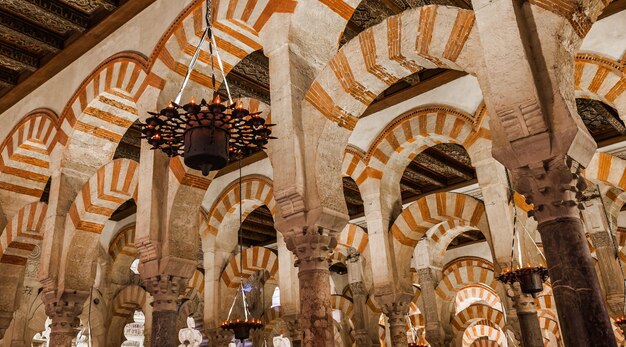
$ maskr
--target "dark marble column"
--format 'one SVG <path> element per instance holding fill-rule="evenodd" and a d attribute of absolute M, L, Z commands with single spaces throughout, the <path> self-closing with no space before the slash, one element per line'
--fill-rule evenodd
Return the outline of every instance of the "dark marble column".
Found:
<path fill-rule="evenodd" d="M 151 341 L 152 346 L 167 347 L 176 347 L 179 345 L 178 340 L 178 332 L 176 328 L 177 314 L 177 301 L 180 294 L 184 289 L 187 282 L 185 278 L 172 276 L 160 275 L 143 280 L 147 290 L 153 296 L 152 329 Z"/>
<path fill-rule="evenodd" d="M 521 342 L 523 347 L 544 347 L 542 332 L 540 327 L 537 313 L 535 300 L 532 296 L 522 293 L 519 283 L 515 283 L 508 287 L 507 293 L 513 300 L 517 315 L 521 332 Z"/>
<path fill-rule="evenodd" d="M 568 157 L 556 157 L 548 161 L 514 171 L 516 187 L 535 208 L 530 214 L 538 221 L 538 230 L 541 235 L 564 342 L 567 347 L 588 346 L 617 346 L 596 273 L 587 244 L 576 194 L 587 188 L 581 175 L 582 168 Z"/>
<path fill-rule="evenodd" d="M 350 288 L 352 293 L 353 307 L 352 321 L 354 325 L 354 330 L 355 342 L 357 346 L 361 346 L 368 347 L 373 345 L 366 327 L 366 307 L 368 292 L 363 281 L 361 260 L 360 255 L 356 250 L 350 250 L 347 258 L 348 278 Z"/>

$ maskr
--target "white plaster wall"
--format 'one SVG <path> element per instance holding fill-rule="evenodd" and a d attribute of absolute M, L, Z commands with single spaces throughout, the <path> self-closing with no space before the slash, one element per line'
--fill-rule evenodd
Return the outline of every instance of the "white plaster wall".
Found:
<path fill-rule="evenodd" d="M 124 51 L 134 51 L 139 52 L 149 57 L 161 37 L 182 10 L 194 0 L 159 0 L 154 3 L 137 15 L 82 56 L 3 113 L 0 117 L 4 124 L 0 129 L 0 138 L 5 138 L 8 133 L 21 118 L 34 109 L 43 107 L 51 109 L 59 114 L 83 81 L 98 65 L 111 56 Z"/>
<path fill-rule="evenodd" d="M 485 240 L 484 242 L 476 243 L 461 247 L 451 249 L 446 252 L 444 259 L 444 264 L 447 264 L 456 259 L 462 257 L 476 257 L 484 259 L 490 262 L 493 262 L 493 260 L 490 249 L 488 244 Z"/>
<path fill-rule="evenodd" d="M 595 23 L 585 38 L 581 46 L 581 51 L 589 51 L 599 53 L 605 56 L 618 60 L 623 56 L 626 51 L 626 11 L 622 11 L 609 17 L 603 19 Z"/>
<path fill-rule="evenodd" d="M 209 211 L 214 202 L 228 185 L 239 178 L 239 169 L 232 172 L 214 179 L 209 186 L 205 195 L 201 206 L 205 211 Z M 265 158 L 265 159 L 255 162 L 242 168 L 242 177 L 254 174 L 265 176 L 271 180 L 273 177 L 273 171 L 269 158 Z"/>
<path fill-rule="evenodd" d="M 353 145 L 361 149 L 366 151 L 375 139 L 383 130 L 388 123 L 400 115 L 417 107 L 433 104 L 442 104 L 454 107 L 471 114 L 474 114 L 484 98 L 477 79 L 473 76 L 467 75 L 424 93 L 361 119 L 357 122 L 356 126 L 349 139 L 349 144 Z"/>

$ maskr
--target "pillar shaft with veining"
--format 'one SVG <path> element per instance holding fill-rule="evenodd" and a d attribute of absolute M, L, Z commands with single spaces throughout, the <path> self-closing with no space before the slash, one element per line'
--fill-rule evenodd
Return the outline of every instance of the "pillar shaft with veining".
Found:
<path fill-rule="evenodd" d="M 187 282 L 186 278 L 163 275 L 159 275 L 143 280 L 147 290 L 152 296 L 153 300 L 152 305 L 153 309 L 152 314 L 152 332 L 150 341 L 153 346 L 172 347 L 178 346 L 178 332 L 176 328 L 177 314 L 177 301 L 179 296 L 185 288 Z"/>
<path fill-rule="evenodd" d="M 605 292 L 605 297 L 608 309 L 611 315 L 615 318 L 624 315 L 624 282 L 614 241 L 611 235 L 609 223 L 602 200 L 598 197 L 596 197 L 583 202 L 584 208 L 582 212 L 584 223 L 587 231 L 595 248 L 597 258 L 600 271 L 600 275 Z"/>
<path fill-rule="evenodd" d="M 544 346 L 542 333 L 537 313 L 535 300 L 532 296 L 522 293 L 519 282 L 507 287 L 507 293 L 513 300 L 517 315 L 521 332 L 521 341 L 523 347 L 542 347 Z"/>

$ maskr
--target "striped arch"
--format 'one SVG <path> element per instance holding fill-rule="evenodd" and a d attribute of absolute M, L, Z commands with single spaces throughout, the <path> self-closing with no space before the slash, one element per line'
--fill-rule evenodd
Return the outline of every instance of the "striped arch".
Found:
<path fill-rule="evenodd" d="M 47 204 L 40 202 L 36 202 L 25 206 L 21 209 L 18 212 L 7 225 L 0 236 L 0 264 L 11 264 L 23 266 L 26 265 L 27 259 L 30 254 L 41 241 L 43 237 L 42 233 L 45 216 L 47 209 Z"/>
<path fill-rule="evenodd" d="M 616 324 L 614 319 L 610 318 L 611 323 L 614 334 L 614 335 L 619 346 L 621 346 L 626 345 L 626 343 L 625 332 Z"/>
<path fill-rule="evenodd" d="M 234 0 L 221 0 L 213 2 L 212 15 L 212 29 L 224 68 L 226 74 L 243 59 L 253 52 L 263 48 L 259 36 L 260 32 L 274 13 L 291 13 L 295 8 L 296 1 L 290 0 L 279 1 L 273 0 L 242 1 Z M 152 56 L 157 58 L 152 71 L 168 81 L 168 74 L 185 75 L 188 63 L 191 59 L 200 40 L 205 26 L 205 20 L 206 10 L 203 1 L 196 1 L 184 11 L 161 39 Z M 211 75 L 202 71 L 210 71 L 211 62 L 208 43 L 204 43 L 195 68 L 191 75 L 190 80 L 201 86 L 211 86 Z M 216 74 L 217 83 L 221 83 L 223 78 L 220 74 Z M 218 66 L 217 60 L 214 56 L 214 66 Z"/>
<path fill-rule="evenodd" d="M 468 306 L 478 303 L 485 304 L 497 310 L 502 310 L 502 304 L 498 295 L 490 288 L 479 285 L 471 285 L 462 289 L 456 293 L 455 302 L 456 311 L 459 311 Z"/>
<path fill-rule="evenodd" d="M 274 252 L 267 248 L 254 246 L 243 250 L 243 257 L 242 272 L 240 272 L 240 258 L 239 254 L 233 255 L 222 272 L 221 277 L 222 281 L 227 287 L 236 288 L 240 283 L 241 276 L 245 279 L 258 271 L 264 270 L 268 273 L 270 278 L 275 278 L 278 271 L 278 258 Z"/>
<path fill-rule="evenodd" d="M 135 230 L 136 226 L 134 223 L 125 227 L 118 232 L 113 238 L 109 246 L 108 252 L 114 263 L 119 255 L 125 255 L 131 258 L 135 259 L 137 256 L 137 249 L 135 243 Z"/>
<path fill-rule="evenodd" d="M 441 143 L 455 143 L 463 146 L 473 158 L 475 144 L 482 144 L 481 139 L 490 141 L 490 129 L 481 126 L 487 126 L 486 122 L 478 124 L 474 116 L 447 105 L 431 105 L 418 107 L 401 115 L 389 123 L 371 146 L 366 154 L 365 159 L 372 171 L 369 175 L 383 176 L 383 171 L 386 175 L 390 169 L 403 172 L 405 167 L 423 150 Z"/>
<path fill-rule="evenodd" d="M 265 324 L 264 331 L 273 334 L 277 332 L 273 331 L 278 328 L 283 322 L 281 316 L 280 307 L 272 308 L 271 307 L 266 309 L 262 315 L 262 319 Z M 276 335 L 280 335 L 279 331 Z"/>
<path fill-rule="evenodd" d="M 626 119 L 626 76 L 624 73 L 626 69 L 622 61 L 616 61 L 610 58 L 596 54 L 590 53 L 578 53 L 575 58 L 575 72 L 574 79 L 576 95 L 577 98 L 585 98 L 597 100 L 603 102 L 616 109 L 619 115 L 622 120 Z"/>
<path fill-rule="evenodd" d="M 28 258 L 41 243 L 43 238 L 43 227 L 47 206 L 45 203 L 37 202 L 25 206 L 17 212 L 2 231 L 0 235 L 0 310 L 3 314 L 12 313 L 19 308 L 19 305 L 22 298 L 22 291 L 18 289 L 23 285 L 24 273 L 27 264 Z"/>
<path fill-rule="evenodd" d="M 504 316 L 501 311 L 495 309 L 487 305 L 477 304 L 468 307 L 460 312 L 452 318 L 451 323 L 454 331 L 461 333 L 465 331 L 473 323 L 480 320 L 486 320 L 494 324 L 502 331 L 506 331 L 506 326 L 504 320 Z"/>
<path fill-rule="evenodd" d="M 467 347 L 471 346 L 478 340 L 482 338 L 487 338 L 487 340 L 497 342 L 499 346 L 507 346 L 506 336 L 505 333 L 496 326 L 476 324 L 467 328 L 463 334 L 462 345 L 463 347 Z"/>
<path fill-rule="evenodd" d="M 388 18 L 383 22 L 364 31 L 341 48 L 314 81 L 305 97 L 309 103 L 330 120 L 349 130 L 353 129 L 358 119 L 376 96 L 400 79 L 426 68 L 440 67 L 466 71 L 471 73 L 475 72 L 481 53 L 477 34 L 474 28 L 474 11 L 442 6 L 430 5 L 404 12 Z"/>
<path fill-rule="evenodd" d="M 140 309 L 147 316 L 151 315 L 152 310 L 150 303 L 152 300 L 149 294 L 142 288 L 136 285 L 131 285 L 122 289 L 114 298 L 111 307 L 112 316 L 108 332 L 108 346 L 120 346 L 124 338 L 123 333 L 124 327 L 132 318 L 135 311 Z"/>
<path fill-rule="evenodd" d="M 476 230 L 476 227 L 463 220 L 449 220 L 440 223 L 429 229 L 426 235 L 429 239 L 433 241 L 433 254 L 435 263 L 442 263 L 447 249 L 451 242 L 458 236 L 468 231 Z"/>
<path fill-rule="evenodd" d="M 138 251 L 135 244 L 135 233 L 136 227 L 135 223 L 132 223 L 120 229 L 114 236 L 109 245 L 108 253 L 112 260 L 111 264 L 111 280 L 115 283 L 126 283 L 129 275 L 129 269 L 133 261 L 138 258 Z"/>
<path fill-rule="evenodd" d="M 616 230 L 618 227 L 617 221 L 622 208 L 626 202 L 626 192 L 622 191 L 619 189 L 613 186 L 600 183 L 599 185 L 604 204 L 608 213 L 609 221 L 612 231 Z M 620 247 L 623 247 L 624 243 L 620 243 Z"/>
<path fill-rule="evenodd" d="M 255 209 L 263 205 L 267 206 L 273 216 L 276 211 L 276 205 L 273 194 L 273 189 L 271 180 L 263 176 L 257 175 L 251 175 L 242 178 L 241 188 L 242 192 L 241 196 L 242 200 L 244 218 Z M 234 213 L 240 204 L 239 189 L 239 184 L 238 180 L 231 184 L 225 189 L 214 203 L 208 214 L 208 227 L 204 234 L 218 235 L 220 227 L 227 215 Z"/>
<path fill-rule="evenodd" d="M 178 312 L 176 324 L 176 331 L 187 327 L 187 318 L 192 317 L 196 323 L 195 328 L 202 331 L 203 321 L 203 317 L 204 303 L 202 297 L 196 297 L 193 299 L 187 300 L 180 305 Z"/>
<path fill-rule="evenodd" d="M 333 294 L 331 297 L 331 308 L 334 310 L 340 310 L 348 319 L 352 319 L 353 309 L 353 304 L 350 298 L 337 294 Z"/>
<path fill-rule="evenodd" d="M 538 310 L 538 318 L 540 327 L 543 331 L 550 332 L 554 336 L 556 336 L 560 341 L 561 337 L 558 321 L 557 318 L 552 316 L 552 312 L 545 310 Z M 542 335 L 546 335 L 545 333 Z M 543 336 L 546 337 L 548 336 Z"/>
<path fill-rule="evenodd" d="M 138 164 L 132 160 L 124 159 L 117 159 L 100 168 L 84 185 L 71 206 L 69 212 L 71 223 L 68 231 L 71 241 L 67 250 L 64 250 L 63 265 L 65 288 L 76 290 L 88 290 L 91 286 L 92 278 L 91 273 L 92 263 L 97 257 L 96 251 L 100 235 L 106 222 L 119 206 L 131 198 L 136 198 L 136 193 L 138 170 Z"/>
<path fill-rule="evenodd" d="M 204 277 L 203 273 L 198 270 L 195 270 L 187 285 L 184 295 L 188 297 L 191 295 L 196 295 L 203 300 L 204 297 L 204 290 L 205 284 Z"/>
<path fill-rule="evenodd" d="M 408 264 L 412 256 L 413 250 L 421 238 L 434 226 L 442 222 L 454 220 L 466 222 L 485 234 L 487 240 L 491 240 L 484 204 L 476 198 L 464 194 L 456 193 L 442 192 L 428 195 L 412 203 L 404 209 L 391 226 L 390 231 L 393 236 L 394 247 L 398 264 Z"/>
<path fill-rule="evenodd" d="M 52 111 L 45 109 L 38 109 L 25 116 L 9 133 L 0 146 L 0 202 L 7 219 L 11 219 L 16 212 L 26 204 L 38 201 L 42 194 L 50 175 L 50 156 L 57 130 L 57 115 Z"/>
<path fill-rule="evenodd" d="M 349 223 L 344 228 L 337 238 L 337 245 L 334 252 L 339 252 L 344 254 L 344 256 L 347 255 L 347 250 L 352 248 L 362 255 L 367 249 L 368 239 L 368 234 L 360 227 L 358 225 Z"/>
<path fill-rule="evenodd" d="M 443 277 L 435 290 L 438 297 L 445 302 L 448 302 L 455 298 L 457 292 L 471 284 L 482 284 L 496 291 L 496 287 L 498 283 L 494 276 L 493 264 L 481 258 L 463 258 L 447 266 L 442 273 Z"/>
<path fill-rule="evenodd" d="M 138 117 L 136 103 L 148 86 L 152 86 L 158 89 L 162 89 L 162 82 L 148 77 L 146 72 L 147 66 L 145 58 L 135 53 L 120 53 L 103 62 L 81 85 L 63 111 L 60 121 L 60 130 L 57 134 L 57 142 L 66 147 L 62 166 L 77 169 L 87 169 L 94 171 L 112 158 L 118 144 L 126 131 Z"/>

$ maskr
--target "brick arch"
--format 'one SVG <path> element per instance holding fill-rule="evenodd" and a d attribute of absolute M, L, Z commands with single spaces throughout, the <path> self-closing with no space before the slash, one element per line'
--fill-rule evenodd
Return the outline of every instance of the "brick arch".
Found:
<path fill-rule="evenodd" d="M 204 289 L 205 287 L 204 274 L 198 270 L 195 270 L 193 274 L 189 280 L 187 286 L 183 295 L 185 296 L 196 295 L 201 298 L 204 298 Z"/>
<path fill-rule="evenodd" d="M 220 277 L 225 285 L 230 288 L 236 288 L 240 283 L 240 277 L 247 278 L 258 271 L 264 270 L 269 274 L 270 278 L 275 278 L 278 271 L 278 258 L 274 252 L 267 248 L 254 246 L 243 250 L 243 262 L 242 271 L 240 274 L 240 257 L 239 253 L 231 257 Z"/>
<path fill-rule="evenodd" d="M 351 248 L 362 254 L 367 250 L 367 246 L 369 241 L 368 235 L 362 228 L 355 224 L 348 223 L 337 237 L 337 245 L 335 249 L 335 252 L 347 253 L 347 249 Z"/>
<path fill-rule="evenodd" d="M 458 236 L 470 230 L 476 230 L 475 226 L 468 222 L 463 220 L 447 220 L 436 225 L 428 230 L 426 234 L 427 238 L 431 240 L 434 244 L 433 251 L 434 263 L 442 263 L 449 244 Z"/>
<path fill-rule="evenodd" d="M 477 340 L 481 338 L 486 338 L 490 341 L 497 342 L 497 346 L 507 346 L 507 342 L 505 333 L 496 326 L 479 324 L 476 324 L 469 327 L 465 330 L 463 334 L 462 345 L 464 347 L 473 346 L 474 343 L 478 342 Z"/>
<path fill-rule="evenodd" d="M 477 57 L 481 56 L 477 34 L 474 28 L 474 11 L 442 6 L 430 5 L 403 12 L 398 15 L 390 17 L 381 23 L 362 32 L 355 38 L 342 47 L 313 82 L 305 97 L 307 101 L 327 118 L 347 129 L 353 129 L 358 119 L 375 97 L 398 80 L 422 69 L 439 67 L 455 69 L 472 73 L 476 71 Z"/>
<path fill-rule="evenodd" d="M 614 335 L 619 346 L 625 345 L 626 344 L 626 340 L 624 332 L 615 322 L 614 318 L 610 318 L 611 324 L 614 334 Z"/>
<path fill-rule="evenodd" d="M 276 205 L 273 194 L 273 188 L 272 181 L 265 176 L 257 175 L 250 175 L 242 178 L 241 187 L 242 192 L 241 197 L 242 201 L 240 203 L 239 189 L 239 180 L 237 179 L 226 187 L 215 201 L 208 213 L 208 226 L 203 235 L 211 234 L 217 236 L 219 235 L 221 225 L 227 216 L 233 214 L 240 205 L 243 205 L 243 215 L 244 217 L 255 209 L 263 205 L 267 207 L 274 217 L 276 210 Z"/>
<path fill-rule="evenodd" d="M 47 209 L 47 204 L 39 202 L 26 205 L 19 210 L 0 233 L 0 281 L 2 284 L 0 287 L 0 297 L 4 298 L 0 302 L 0 312 L 13 312 L 18 309 L 21 295 L 21 291 L 18 290 L 23 283 L 23 275 L 27 264 L 28 258 L 33 252 L 42 242 L 44 221 Z"/>
<path fill-rule="evenodd" d="M 472 157 L 474 146 L 481 139 L 490 140 L 490 132 L 488 128 L 482 127 L 472 115 L 446 105 L 429 105 L 427 106 L 420 106 L 401 115 L 389 123 L 381 133 L 371 145 L 366 154 L 365 158 L 370 168 L 381 175 L 388 169 L 390 164 L 402 171 L 415 156 L 425 149 L 440 143 L 454 143 L 462 145 Z M 392 157 L 400 157 L 405 160 L 398 163 L 392 163 Z"/>
<path fill-rule="evenodd" d="M 473 342 L 470 346 L 471 347 L 504 347 L 507 345 L 502 345 L 496 341 L 488 339 L 481 339 Z"/>
<path fill-rule="evenodd" d="M 124 338 L 123 333 L 124 327 L 132 317 L 136 310 L 141 310 L 147 316 L 151 314 L 152 310 L 149 303 L 153 300 L 148 293 L 141 287 L 136 285 L 130 285 L 122 289 L 114 298 L 111 307 L 111 319 L 108 334 L 108 346 L 120 346 Z"/>
<path fill-rule="evenodd" d="M 187 317 L 193 317 L 196 324 L 195 328 L 202 331 L 203 321 L 203 317 L 204 303 L 202 297 L 194 297 L 193 299 L 187 300 L 181 304 L 178 310 L 176 325 L 176 331 L 187 327 Z"/>
<path fill-rule="evenodd" d="M 65 289 L 82 290 L 89 290 L 93 281 L 92 270 L 92 264 L 96 259 L 97 255 L 96 251 L 100 235 L 106 222 L 119 206 L 131 198 L 136 200 L 138 173 L 138 162 L 126 159 L 117 159 L 100 168 L 85 184 L 70 207 L 69 211 L 70 223 L 66 232 L 70 239 L 69 247 L 64 250 L 62 260 L 62 269 Z"/>
<path fill-rule="evenodd" d="M 135 235 L 136 227 L 135 223 L 132 223 L 120 229 L 114 236 L 109 244 L 108 253 L 111 258 L 111 280 L 117 283 L 124 283 L 123 281 L 127 280 L 130 267 L 133 261 L 138 258 L 138 251 L 135 242 Z"/>
<path fill-rule="evenodd" d="M 457 193 L 441 192 L 428 195 L 408 205 L 396 219 L 390 229 L 398 264 L 409 264 L 414 249 L 420 239 L 434 226 L 442 222 L 453 220 L 465 221 L 485 234 L 487 241 L 491 240 L 484 204 L 479 200 L 468 195 Z"/>
<path fill-rule="evenodd" d="M 456 293 L 455 300 L 455 305 L 457 308 L 463 306 L 468 300 L 479 299 L 483 303 L 493 308 L 498 310 L 502 310 L 502 303 L 498 295 L 490 288 L 480 285 L 475 284 L 467 286 Z"/>
<path fill-rule="evenodd" d="M 18 122 L 8 134 L 0 146 L 0 202 L 8 219 L 12 218 L 14 214 L 26 204 L 38 201 L 42 194 L 50 175 L 50 155 L 58 128 L 58 117 L 53 111 L 46 109 L 38 109 L 31 112 Z"/>
<path fill-rule="evenodd" d="M 547 310 L 538 310 L 538 315 L 539 325 L 542 330 L 549 332 L 560 340 L 561 340 L 561 336 L 558 322 L 558 318 L 552 315 L 554 313 Z M 546 337 L 544 332 L 544 337 Z"/>
<path fill-rule="evenodd" d="M 296 2 L 292 0 L 284 1 L 267 0 L 249 1 L 245 2 L 236 0 L 213 1 L 212 16 L 213 32 L 223 65 L 226 74 L 245 57 L 253 52 L 263 48 L 259 34 L 267 22 L 274 13 L 291 13 L 295 8 Z M 185 75 L 188 65 L 205 28 L 205 6 L 204 1 L 195 1 L 182 12 L 162 37 L 151 55 L 152 59 L 151 71 L 165 80 L 170 73 L 181 77 Z M 211 86 L 211 75 L 201 71 L 210 71 L 210 57 L 208 49 L 208 42 L 204 44 L 195 69 L 190 76 L 190 80 L 202 86 Z M 219 85 L 222 81 L 221 73 L 216 73 L 216 81 Z M 214 66 L 218 69 L 217 59 L 214 58 Z"/>
<path fill-rule="evenodd" d="M 451 301 L 455 296 L 458 291 L 473 283 L 486 285 L 496 291 L 498 283 L 494 275 L 493 265 L 489 262 L 480 258 L 463 258 L 453 262 L 445 267 L 442 273 L 443 277 L 437 286 L 435 291 L 438 297 L 445 302 Z"/>
<path fill-rule="evenodd" d="M 28 257 L 38 244 L 39 246 L 43 238 L 43 227 L 45 216 L 47 209 L 47 203 L 36 202 L 25 206 L 19 210 L 6 226 L 0 235 L 0 263 L 5 264 L 25 265 Z"/>
<path fill-rule="evenodd" d="M 626 77 L 624 73 L 626 69 L 623 61 L 616 61 L 612 59 L 598 54 L 590 53 L 578 53 L 575 58 L 575 68 L 574 81 L 576 97 L 592 99 L 603 102 L 616 109 L 619 115 L 622 120 L 626 119 Z"/>
<path fill-rule="evenodd" d="M 353 309 L 353 303 L 351 299 L 345 296 L 337 294 L 333 294 L 330 299 L 331 303 L 331 308 L 334 310 L 340 310 L 348 319 L 352 319 Z"/>
<path fill-rule="evenodd" d="M 474 323 L 480 320 L 486 320 L 494 324 L 502 331 L 506 332 L 505 318 L 501 311 L 495 309 L 487 305 L 478 304 L 467 307 L 452 318 L 451 323 L 453 330 L 458 333 L 462 333 L 470 326 Z"/>

